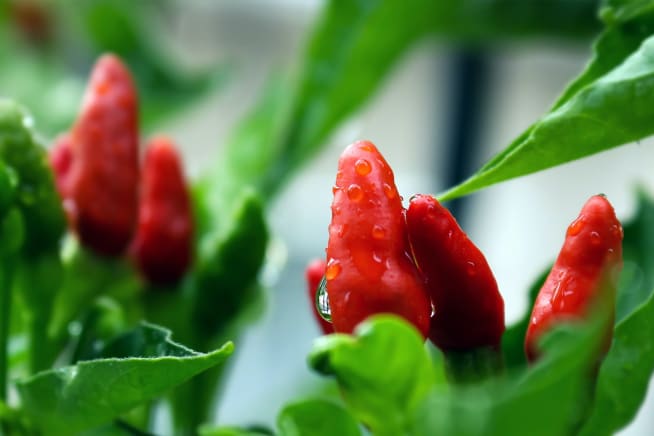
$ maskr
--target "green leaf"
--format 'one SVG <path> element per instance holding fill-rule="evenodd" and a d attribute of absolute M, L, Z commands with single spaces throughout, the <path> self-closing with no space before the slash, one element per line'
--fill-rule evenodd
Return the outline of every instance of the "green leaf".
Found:
<path fill-rule="evenodd" d="M 331 402 L 323 400 L 307 400 L 285 406 L 278 416 L 277 421 L 280 436 L 330 436 L 334 435 L 345 436 L 358 436 L 362 434 L 357 423 L 351 415 L 341 407 Z"/>
<path fill-rule="evenodd" d="M 422 338 L 416 330 L 403 320 L 386 315 L 373 317 L 359 326 L 355 333 L 356 337 L 340 334 L 333 334 L 318 338 L 309 357 L 310 365 L 321 374 L 334 376 L 338 382 L 345 401 L 353 415 L 371 429 L 374 434 L 383 435 L 393 435 L 404 434 L 409 423 L 407 421 L 434 385 L 444 383 L 445 377 L 441 366 L 440 371 L 435 371 L 430 358 L 424 347 Z"/>
<path fill-rule="evenodd" d="M 643 138 L 654 132 L 654 125 L 648 121 L 654 116 L 654 109 L 646 103 L 654 97 L 654 37 L 650 37 L 643 42 L 639 49 L 618 66 L 592 83 L 585 86 L 565 103 L 548 114 L 506 149 L 486 164 L 473 176 L 440 196 L 444 200 L 460 196 L 499 182 L 545 169 Z M 617 106 L 624 110 L 616 111 Z"/>
<path fill-rule="evenodd" d="M 412 435 L 431 435 L 436 434 L 518 436 L 524 435 L 545 436 L 573 434 L 583 417 L 592 392 L 593 368 L 596 363 L 595 358 L 599 344 L 600 323 L 596 322 L 586 326 L 562 326 L 548 336 L 544 344 L 545 355 L 536 365 L 516 372 L 503 379 L 492 380 L 483 384 L 465 388 L 454 388 L 450 390 L 434 388 L 416 413 Z"/>
<path fill-rule="evenodd" d="M 230 341 L 219 349 L 205 354 L 196 352 L 170 340 L 170 331 L 148 324 L 143 324 L 132 332 L 121 337 L 108 347 L 105 353 L 106 358 L 81 362 L 76 365 L 44 372 L 16 383 L 25 413 L 44 434 L 72 434 L 105 424 L 135 407 L 163 394 L 173 387 L 206 370 L 223 362 L 233 352 L 233 345 Z"/>

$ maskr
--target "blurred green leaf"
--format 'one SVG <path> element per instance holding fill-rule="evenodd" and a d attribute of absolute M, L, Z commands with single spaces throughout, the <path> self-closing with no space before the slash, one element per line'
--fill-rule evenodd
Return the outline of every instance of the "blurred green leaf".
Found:
<path fill-rule="evenodd" d="M 275 192 L 281 183 L 305 160 L 316 152 L 333 129 L 363 104 L 379 86 L 397 60 L 418 39 L 430 31 L 432 18 L 437 11 L 436 2 L 424 0 L 413 0 L 401 2 L 396 0 L 369 0 L 353 2 L 329 1 L 310 39 L 287 123 L 281 133 L 279 154 L 263 174 L 256 175 L 257 185 L 266 193 Z"/>
<path fill-rule="evenodd" d="M 217 199 L 218 203 L 209 208 L 211 218 L 215 224 L 213 230 L 204 234 L 200 239 L 193 280 L 193 309 L 192 320 L 197 326 L 199 332 L 211 337 L 235 319 L 253 298 L 256 290 L 257 274 L 263 262 L 268 238 L 268 233 L 260 197 L 251 190 L 244 189 L 231 205 L 228 199 Z"/>
<path fill-rule="evenodd" d="M 277 424 L 280 436 L 330 436 L 334 435 L 345 436 L 358 436 L 362 434 L 358 424 L 350 414 L 340 406 L 328 401 L 322 400 L 307 400 L 300 402 L 291 404 L 284 407 L 277 419 Z"/>
<path fill-rule="evenodd" d="M 635 215 L 623 225 L 624 232 L 623 251 L 624 264 L 620 279 L 616 311 L 616 324 L 625 319 L 647 300 L 654 291 L 654 253 L 652 249 L 654 245 L 654 202 L 644 190 L 639 190 L 637 194 L 638 203 Z"/>
<path fill-rule="evenodd" d="M 338 382 L 345 401 L 353 415 L 367 426 L 376 435 L 396 435 L 405 433 L 409 424 L 408 420 L 433 386 L 443 384 L 445 378 L 442 368 L 435 370 L 423 344 L 423 339 L 414 328 L 402 320 L 389 316 L 376 316 L 362 324 L 357 328 L 355 337 L 341 334 L 334 334 L 320 337 L 315 342 L 309 358 L 310 365 L 317 371 L 325 375 L 334 376 Z"/>
<path fill-rule="evenodd" d="M 47 7 L 53 38 L 37 50 L 5 28 L 0 28 L 0 96 L 11 97 L 30 108 L 41 132 L 51 137 L 70 128 L 80 105 L 90 66 L 103 53 L 112 52 L 120 56 L 128 65 L 134 76 L 140 96 L 142 124 L 146 130 L 197 101 L 224 83 L 227 75 L 227 68 L 215 66 L 198 71 L 189 71 L 171 52 L 161 37 L 161 31 L 154 22 L 165 9 L 165 1 L 93 0 L 81 2 L 69 0 L 57 0 L 52 7 Z"/>
<path fill-rule="evenodd" d="M 121 337 L 108 346 L 103 359 L 81 362 L 76 365 L 40 373 L 16 384 L 25 412 L 44 434 L 72 434 L 99 426 L 110 421 L 133 408 L 163 394 L 168 390 L 193 376 L 221 363 L 232 353 L 233 344 L 228 342 L 219 349 L 205 354 L 191 350 L 170 340 L 170 331 L 148 324 L 144 324 L 132 332 Z"/>
<path fill-rule="evenodd" d="M 654 294 L 650 294 L 649 299 L 617 325 L 614 334 L 613 344 L 601 368 L 592 411 L 580 434 L 585 435 L 609 435 L 627 425 L 635 416 L 647 393 L 647 387 L 654 371 Z"/>

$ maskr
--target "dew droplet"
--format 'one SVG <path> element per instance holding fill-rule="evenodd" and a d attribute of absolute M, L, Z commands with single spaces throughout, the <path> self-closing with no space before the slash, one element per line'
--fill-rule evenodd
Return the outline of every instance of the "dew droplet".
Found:
<path fill-rule="evenodd" d="M 336 194 L 336 193 L 340 188 L 337 186 L 335 184 L 332 188 L 332 193 L 335 194 Z"/>
<path fill-rule="evenodd" d="M 429 302 L 431 303 L 431 311 L 430 318 L 434 317 L 434 316 L 436 312 L 436 308 L 433 302 L 434 301 Z"/>
<path fill-rule="evenodd" d="M 329 303 L 329 298 L 327 290 L 327 281 L 326 276 L 322 278 L 315 295 L 315 303 L 318 314 L 326 321 L 332 323 L 331 310 Z"/>
<path fill-rule="evenodd" d="M 362 176 L 366 176 L 367 175 L 371 172 L 372 168 L 370 163 L 365 159 L 358 159 L 355 163 L 355 169 L 356 173 Z"/>
<path fill-rule="evenodd" d="M 599 233 L 595 231 L 591 231 L 593 232 L 590 232 L 590 240 L 593 245 L 599 245 L 601 242 L 601 237 Z"/>
<path fill-rule="evenodd" d="M 341 266 L 339 261 L 335 259 L 331 258 L 328 262 L 326 269 L 325 276 L 326 280 L 332 280 L 334 279 L 340 274 L 341 270 Z"/>
<path fill-rule="evenodd" d="M 341 214 L 341 210 L 340 206 L 332 206 L 332 212 L 333 216 L 337 216 Z"/>
<path fill-rule="evenodd" d="M 477 272 L 476 265 L 475 263 L 471 261 L 467 261 L 466 270 L 467 274 L 471 276 L 475 275 Z"/>
<path fill-rule="evenodd" d="M 347 225 L 345 224 L 341 224 L 337 231 L 337 235 L 340 237 L 343 237 L 347 229 Z"/>
<path fill-rule="evenodd" d="M 372 256 L 374 262 L 381 264 L 383 259 L 379 253 L 373 251 Z"/>
<path fill-rule="evenodd" d="M 396 197 L 396 193 L 394 189 L 387 183 L 384 183 L 383 186 L 383 190 L 386 197 L 390 200 L 394 199 Z"/>
<path fill-rule="evenodd" d="M 385 229 L 381 226 L 377 224 L 373 226 L 372 231 L 372 237 L 375 239 L 380 240 L 384 238 L 386 234 Z"/>
<path fill-rule="evenodd" d="M 624 235 L 622 226 L 618 224 L 613 224 L 610 229 L 611 232 L 614 237 L 617 238 L 622 239 Z"/>
<path fill-rule="evenodd" d="M 359 185 L 355 184 L 351 184 L 347 189 L 347 194 L 348 198 L 352 201 L 358 202 L 359 201 L 363 198 L 363 191 Z"/>
<path fill-rule="evenodd" d="M 570 224 L 567 230 L 567 236 L 574 236 L 580 233 L 580 232 L 584 226 L 584 223 L 583 216 L 580 216 L 574 221 Z"/>

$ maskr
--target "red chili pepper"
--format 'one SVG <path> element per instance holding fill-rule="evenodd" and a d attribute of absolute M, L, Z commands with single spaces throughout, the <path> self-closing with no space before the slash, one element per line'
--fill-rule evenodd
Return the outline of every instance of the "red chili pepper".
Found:
<path fill-rule="evenodd" d="M 116 56 L 104 55 L 95 64 L 85 96 L 81 112 L 70 134 L 70 146 L 72 157 L 67 196 L 73 227 L 83 244 L 102 255 L 116 256 L 122 253 L 130 242 L 136 222 L 139 169 L 138 156 L 138 109 L 136 90 L 129 72 Z"/>
<path fill-rule="evenodd" d="M 567 230 L 565 242 L 554 265 L 538 295 L 533 309 L 525 340 L 525 349 L 528 360 L 533 361 L 538 358 L 537 344 L 541 336 L 562 321 L 583 319 L 589 307 L 600 298 L 614 309 L 615 305 L 617 279 L 622 266 L 622 248 L 623 230 L 609 201 L 603 195 L 597 195 L 590 198 L 583 207 L 577 219 L 571 223 Z M 608 351 L 612 337 L 612 322 L 605 333 L 603 354 Z"/>
<path fill-rule="evenodd" d="M 179 157 L 170 140 L 164 137 L 156 137 L 149 142 L 144 161 L 138 222 L 136 235 L 130 250 L 138 268 L 145 278 L 152 283 L 164 285 L 176 283 L 187 270 L 192 258 L 193 224 L 190 198 Z"/>
<path fill-rule="evenodd" d="M 401 199 L 395 186 L 393 172 L 383 157 L 371 142 L 359 141 L 347 147 L 340 157 L 332 207 L 332 221 L 329 228 L 328 261 L 325 275 L 333 324 L 336 332 L 352 332 L 356 325 L 371 315 L 378 313 L 391 313 L 401 316 L 411 323 L 426 337 L 428 331 L 431 308 L 429 298 L 410 258 L 406 241 L 406 227 Z"/>
<path fill-rule="evenodd" d="M 408 234 L 415 261 L 424 278 L 425 285 L 435 309 L 431 322 L 429 336 L 433 343 L 443 350 L 469 350 L 482 347 L 498 348 L 505 328 L 504 317 L 504 303 L 492 272 L 484 256 L 463 231 L 449 211 L 434 198 L 427 195 L 417 195 L 412 198 L 406 215 Z"/>
<path fill-rule="evenodd" d="M 316 293 L 325 273 L 326 267 L 326 262 L 322 259 L 316 259 L 309 263 L 305 271 L 305 277 L 307 285 L 307 291 L 309 296 L 309 300 L 315 317 L 321 328 L 323 334 L 329 334 L 334 332 L 334 328 L 332 324 L 324 319 L 319 313 L 316 307 Z"/>

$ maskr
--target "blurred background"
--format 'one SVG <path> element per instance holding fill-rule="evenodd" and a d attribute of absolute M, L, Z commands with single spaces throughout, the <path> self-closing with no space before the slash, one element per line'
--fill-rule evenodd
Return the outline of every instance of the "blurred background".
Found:
<path fill-rule="evenodd" d="M 472 173 L 543 114 L 565 86 L 582 69 L 591 52 L 591 40 L 598 27 L 593 17 L 579 24 L 578 34 L 542 31 L 526 37 L 460 43 L 455 37 L 424 38 L 405 53 L 361 110 L 338 127 L 318 154 L 289 179 L 268 210 L 272 236 L 268 263 L 263 272 L 267 304 L 262 316 L 237 340 L 237 355 L 226 383 L 218 415 L 221 424 L 271 424 L 282 403 L 325 388 L 325 381 L 311 373 L 304 360 L 319 330 L 311 315 L 304 279 L 304 268 L 311 259 L 324 256 L 337 158 L 344 147 L 356 139 L 372 139 L 394 169 L 398 187 L 406 201 L 414 193 L 439 193 Z M 144 9 L 149 15 L 136 18 L 147 19 L 159 49 L 154 50 L 150 40 L 138 47 L 143 69 L 153 68 L 152 88 L 144 94 L 149 130 L 165 132 L 177 140 L 192 178 L 210 171 L 236 124 L 255 104 L 273 76 L 298 74 L 308 37 L 325 4 L 317 0 L 190 0 L 161 2 L 161 7 Z M 640 184 L 652 191 L 654 176 L 647 162 L 654 162 L 654 148 L 644 141 L 480 191 L 450 205 L 465 231 L 487 256 L 505 300 L 508 324 L 518 319 L 526 308 L 526 289 L 557 255 L 566 229 L 588 197 L 600 192 L 609 196 L 620 218 L 628 218 L 635 208 L 634 188 Z M 0 95 L 11 95 L 30 108 L 46 139 L 52 138 L 70 122 L 67 114 L 76 111 L 83 83 L 69 78 L 62 65 L 71 65 L 84 78 L 92 50 L 79 41 L 66 41 L 66 48 L 55 60 L 45 48 L 49 37 L 62 30 L 49 27 L 48 15 L 39 16 L 39 5 L 51 14 L 65 14 L 73 2 L 32 1 L 24 1 L 17 16 L 29 39 L 29 55 L 16 61 L 0 41 Z M 654 416 L 646 412 L 654 407 L 654 396 L 651 392 L 636 421 L 621 435 L 646 435 L 654 432 Z M 57 86 L 49 86 L 46 77 L 57 77 Z M 586 8 L 595 8 L 595 2 L 577 2 Z"/>

